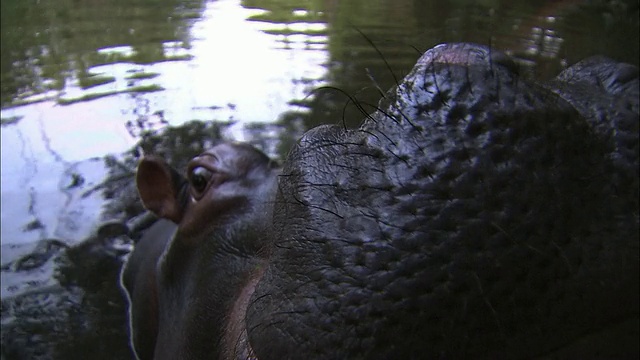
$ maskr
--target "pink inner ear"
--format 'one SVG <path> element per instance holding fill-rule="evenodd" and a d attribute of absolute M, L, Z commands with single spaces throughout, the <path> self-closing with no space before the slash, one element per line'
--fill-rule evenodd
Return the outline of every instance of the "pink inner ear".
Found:
<path fill-rule="evenodd" d="M 136 177 L 136 184 L 140 197 L 145 208 L 151 211 L 158 216 L 172 221 L 177 224 L 180 222 L 182 214 L 177 198 L 178 190 L 173 188 L 171 169 L 162 159 L 145 157 L 139 164 Z"/>

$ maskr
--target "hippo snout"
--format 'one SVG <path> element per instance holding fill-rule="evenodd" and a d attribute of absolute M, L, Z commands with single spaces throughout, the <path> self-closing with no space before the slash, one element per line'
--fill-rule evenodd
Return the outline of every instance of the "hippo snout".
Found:
<path fill-rule="evenodd" d="M 141 240 L 124 269 L 123 284 L 129 295 L 134 349 L 141 358 L 305 359 L 508 358 L 598 357 L 638 358 L 639 281 L 638 68 L 601 57 L 584 60 L 547 83 L 533 83 L 520 77 L 516 62 L 502 52 L 475 44 L 443 44 L 426 51 L 409 74 L 385 96 L 357 130 L 325 125 L 308 131 L 292 149 L 280 170 L 257 150 L 236 144 L 214 149 L 192 162 L 184 179 L 158 160 L 140 167 L 138 187 L 146 207 L 176 224 L 150 255 L 140 254 L 143 242 L 158 243 L 158 236 Z M 155 280 L 149 286 L 134 278 L 141 271 L 148 271 Z M 153 290 L 152 297 L 135 295 L 140 286 Z"/>
<path fill-rule="evenodd" d="M 309 132 L 290 153 L 280 178 L 271 257 L 247 310 L 248 337 L 258 358 L 326 358 L 528 358 L 545 354 L 584 335 L 621 320 L 638 317 L 638 204 L 637 200 L 638 114 L 612 100 L 613 96 L 595 88 L 585 100 L 603 111 L 594 115 L 569 100 L 580 95 L 585 84 L 539 85 L 522 80 L 513 61 L 495 50 L 471 44 L 447 44 L 427 51 L 406 78 L 380 102 L 379 109 L 356 130 L 347 132 L 330 126 Z M 631 145 L 631 152 L 616 146 L 621 132 Z M 618 118 L 634 117 L 618 129 Z M 615 165 L 620 153 L 626 156 L 621 165 Z"/>

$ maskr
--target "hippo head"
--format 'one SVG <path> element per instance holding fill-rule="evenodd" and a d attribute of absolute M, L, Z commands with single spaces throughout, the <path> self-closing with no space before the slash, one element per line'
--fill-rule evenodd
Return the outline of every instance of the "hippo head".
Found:
<path fill-rule="evenodd" d="M 221 338 L 223 333 L 228 333 L 228 317 L 239 291 L 250 276 L 260 265 L 257 254 L 263 246 L 263 229 L 271 211 L 273 194 L 278 167 L 267 156 L 247 144 L 235 143 L 222 143 L 193 158 L 188 164 L 185 177 L 168 166 L 164 160 L 153 156 L 145 157 L 139 164 L 136 182 L 144 206 L 162 219 L 152 226 L 136 245 L 125 266 L 122 275 L 122 285 L 128 295 L 132 344 L 138 359 L 159 358 L 173 359 L 202 358 L 218 351 L 220 343 L 211 339 Z"/>
<path fill-rule="evenodd" d="M 138 189 L 144 206 L 160 217 L 167 219 L 179 225 L 179 233 L 182 240 L 192 242 L 204 236 L 223 223 L 227 225 L 234 222 L 239 217 L 245 218 L 256 211 L 252 207 L 264 192 L 264 189 L 272 189 L 275 164 L 265 155 L 247 144 L 235 143 L 223 143 L 204 152 L 190 161 L 187 167 L 187 175 L 185 179 L 171 168 L 161 159 L 150 157 L 144 158 L 139 165 L 136 180 Z"/>
<path fill-rule="evenodd" d="M 246 188 L 261 205 L 235 212 L 231 222 L 213 203 L 195 207 L 198 189 L 188 197 L 194 214 L 187 220 L 182 202 L 157 203 L 149 208 L 180 224 L 176 234 L 152 261 L 158 267 L 157 334 L 147 332 L 155 345 L 155 358 L 292 359 L 516 358 L 598 356 L 585 344 L 594 343 L 601 356 L 637 356 L 639 284 L 638 273 L 638 69 L 603 58 L 589 59 L 567 70 L 550 83 L 540 84 L 520 79 L 516 65 L 507 55 L 476 44 L 440 45 L 424 53 L 410 74 L 386 95 L 358 129 L 348 130 L 330 125 L 308 131 L 289 154 L 272 190 Z M 178 186 L 149 187 L 147 197 L 180 198 Z M 162 175 L 165 184 L 180 183 L 171 176 Z M 191 186 L 206 189 L 197 179 Z"/>

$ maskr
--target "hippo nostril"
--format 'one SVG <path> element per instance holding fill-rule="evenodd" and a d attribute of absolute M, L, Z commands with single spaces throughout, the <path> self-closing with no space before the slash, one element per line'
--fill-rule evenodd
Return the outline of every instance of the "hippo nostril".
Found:
<path fill-rule="evenodd" d="M 503 67 L 510 71 L 513 74 L 518 75 L 520 72 L 518 64 L 513 60 L 513 58 L 502 52 L 493 50 L 491 53 L 490 62 L 491 60 L 492 65 L 495 65 Z"/>
<path fill-rule="evenodd" d="M 615 68 L 614 76 L 611 82 L 618 82 L 625 83 L 636 80 L 639 75 L 639 71 L 637 67 L 627 64 L 618 64 Z"/>

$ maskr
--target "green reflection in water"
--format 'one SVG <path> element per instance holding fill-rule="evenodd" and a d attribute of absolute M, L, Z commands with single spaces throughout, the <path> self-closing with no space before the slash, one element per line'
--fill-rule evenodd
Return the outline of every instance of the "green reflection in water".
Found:
<path fill-rule="evenodd" d="M 91 75 L 84 78 L 81 78 L 79 82 L 81 87 L 84 89 L 86 89 L 97 86 L 113 82 L 115 81 L 115 77 L 111 76 L 110 76 Z"/>
<path fill-rule="evenodd" d="M 348 127 L 356 126 L 365 116 L 359 108 L 349 104 L 348 94 L 360 102 L 365 113 L 373 112 L 379 98 L 411 69 L 421 52 L 437 44 L 448 42 L 473 42 L 488 45 L 513 55 L 520 65 L 522 76 L 539 79 L 549 79 L 568 66 L 590 55 L 601 54 L 622 61 L 638 65 L 638 1 L 584 1 L 570 0 L 534 2 L 522 0 L 512 1 L 489 0 L 421 1 L 401 0 L 387 1 L 354 0 L 348 1 L 322 1 L 244 0 L 243 6 L 264 9 L 265 13 L 251 19 L 273 24 L 273 29 L 266 28 L 265 32 L 279 37 L 300 34 L 309 36 L 318 35 L 311 31 L 294 31 L 281 25 L 299 22 L 298 16 L 310 23 L 326 22 L 326 45 L 330 56 L 326 80 L 331 87 L 317 91 L 314 97 L 296 99 L 296 103 L 310 110 L 310 114 L 302 114 L 305 129 L 324 123 L 342 124 Z M 296 126 L 289 123 L 296 115 L 283 116 L 283 126 L 291 130 Z"/>
<path fill-rule="evenodd" d="M 199 17 L 203 9 L 203 1 L 157 0 L 126 0 L 84 1 L 60 0 L 55 1 L 21 0 L 2 0 L 1 5 L 2 81 L 1 106 L 22 103 L 31 96 L 44 93 L 51 90 L 62 90 L 72 79 L 76 79 L 82 88 L 93 82 L 89 69 L 97 65 L 127 62 L 146 64 L 170 60 L 190 60 L 190 55 L 168 56 L 164 44 L 174 42 L 185 49 L 189 48 L 188 30 L 192 22 Z M 116 47 L 123 45 L 131 46 L 131 52 L 127 54 L 116 54 L 98 51 L 101 49 Z"/>
<path fill-rule="evenodd" d="M 130 93 L 148 93 L 152 92 L 161 91 L 165 89 L 160 86 L 156 85 L 150 85 L 146 86 L 138 86 L 129 88 L 124 90 L 116 91 L 110 91 L 92 94 L 88 94 L 77 98 L 69 99 L 64 99 L 62 98 L 58 99 L 58 103 L 62 105 L 69 105 L 74 103 L 96 99 L 117 94 Z"/>
<path fill-rule="evenodd" d="M 145 79 L 149 79 L 154 78 L 160 75 L 159 73 L 150 73 L 138 72 L 126 77 L 126 79 L 137 80 Z"/>

